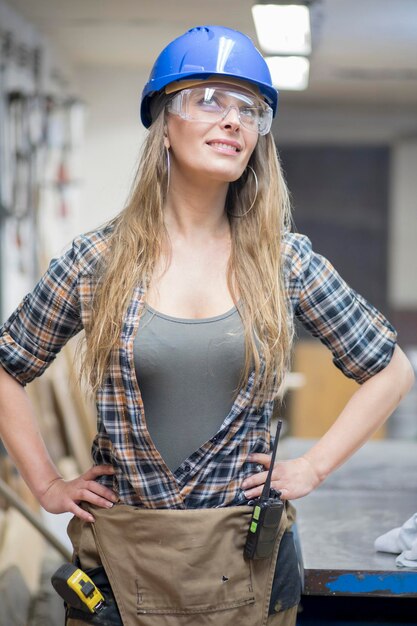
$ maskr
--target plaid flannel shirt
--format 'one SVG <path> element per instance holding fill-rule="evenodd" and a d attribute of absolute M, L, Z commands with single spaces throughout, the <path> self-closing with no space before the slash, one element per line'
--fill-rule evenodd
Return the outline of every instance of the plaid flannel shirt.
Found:
<path fill-rule="evenodd" d="M 269 427 L 274 403 L 268 402 L 260 409 L 253 406 L 249 400 L 253 384 L 253 372 L 241 390 L 218 432 L 183 462 L 175 472 L 171 473 L 153 444 L 145 425 L 143 405 L 135 372 L 133 353 L 133 343 L 144 299 L 144 288 L 137 285 L 124 318 L 119 346 L 113 353 L 105 382 L 97 395 L 97 434 L 92 445 L 92 456 L 95 464 L 112 464 L 117 472 L 114 477 L 100 477 L 100 482 L 115 490 L 125 503 L 152 508 L 196 508 L 229 506 L 247 502 L 240 487 L 245 478 L 256 471 L 256 466 L 246 461 L 249 452 L 268 452 L 270 448 Z M 283 237 L 284 274 L 290 312 L 301 321 L 311 334 L 320 339 L 332 352 L 334 364 L 346 375 L 362 383 L 385 367 L 390 361 L 396 343 L 396 332 L 384 316 L 361 296 L 346 284 L 328 260 L 313 251 L 310 240 L 306 236 L 287 232 Z M 0 329 L 0 365 L 23 385 L 42 374 L 68 340 L 88 325 L 91 314 L 91 299 L 96 283 L 94 268 L 108 246 L 109 228 L 75 238 L 71 247 L 62 257 L 52 260 L 48 270 Z"/>

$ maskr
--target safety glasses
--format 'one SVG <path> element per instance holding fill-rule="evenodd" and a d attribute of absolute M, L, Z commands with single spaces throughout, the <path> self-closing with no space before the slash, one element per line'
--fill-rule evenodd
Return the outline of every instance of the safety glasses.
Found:
<path fill-rule="evenodd" d="M 210 85 L 185 89 L 177 93 L 167 104 L 167 110 L 185 120 L 211 123 L 215 123 L 224 119 L 232 109 L 235 110 L 243 127 L 264 136 L 270 131 L 273 115 L 272 109 L 262 100 L 253 95 L 232 89 Z"/>

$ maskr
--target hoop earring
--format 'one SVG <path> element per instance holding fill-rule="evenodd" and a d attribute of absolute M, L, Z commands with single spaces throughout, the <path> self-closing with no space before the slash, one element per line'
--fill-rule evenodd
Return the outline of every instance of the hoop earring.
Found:
<path fill-rule="evenodd" d="M 253 175 L 255 182 L 255 194 L 249 209 L 241 214 L 234 214 L 227 211 L 228 215 L 232 216 L 233 217 L 240 218 L 246 215 L 250 212 L 254 205 L 256 201 L 259 189 L 258 179 L 255 170 L 250 165 L 246 165 L 248 170 L 249 168 Z"/>
<path fill-rule="evenodd" d="M 167 183 L 166 192 L 167 194 L 170 186 L 170 168 L 171 170 L 170 157 L 169 148 L 165 146 L 166 157 L 167 177 Z"/>

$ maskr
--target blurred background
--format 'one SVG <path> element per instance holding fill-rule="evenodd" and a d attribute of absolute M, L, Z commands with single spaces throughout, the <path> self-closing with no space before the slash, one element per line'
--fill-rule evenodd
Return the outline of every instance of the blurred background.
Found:
<path fill-rule="evenodd" d="M 383 312 L 398 330 L 399 342 L 417 369 L 417 1 L 411 0 L 318 0 L 302 3 L 310 7 L 311 46 L 297 54 L 269 51 L 262 47 L 250 0 L 71 0 L 0 0 L 0 322 L 6 319 L 43 272 L 52 256 L 60 254 L 75 235 L 93 228 L 117 214 L 124 206 L 145 132 L 139 117 L 140 94 L 157 54 L 169 41 L 195 25 L 220 24 L 246 32 L 267 56 L 302 58 L 302 85 L 295 85 L 295 69 L 290 71 L 288 85 L 284 84 L 284 68 L 276 80 L 280 91 L 279 110 L 272 129 L 291 192 L 296 230 L 310 236 L 315 250 L 328 257 L 347 282 Z M 285 419 L 287 433 L 299 437 L 320 437 L 358 386 L 334 368 L 329 351 L 299 328 L 284 406 L 278 408 Z M 44 380 L 33 382 L 32 397 L 42 418 L 42 427 L 55 460 L 69 462 L 74 471 L 89 465 L 89 445 L 94 432 L 94 410 L 75 388 L 70 386 L 72 346 L 54 363 Z M 377 437 L 417 440 L 417 392 L 415 387 Z"/>

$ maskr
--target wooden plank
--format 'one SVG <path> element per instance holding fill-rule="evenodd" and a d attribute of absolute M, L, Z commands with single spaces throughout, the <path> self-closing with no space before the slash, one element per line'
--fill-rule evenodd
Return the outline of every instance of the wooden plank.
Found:
<path fill-rule="evenodd" d="M 39 511 L 39 504 L 34 496 L 23 480 L 12 460 L 7 456 L 0 457 L 0 477 L 24 502 L 32 511 Z M 3 494 L 0 494 L 0 509 L 8 509 L 9 503 L 4 499 Z"/>
<path fill-rule="evenodd" d="M 322 436 L 329 428 L 340 413 L 348 401 L 358 388 L 358 384 L 353 380 L 348 378 L 333 364 L 331 352 L 322 344 L 318 341 L 305 340 L 297 343 L 294 350 L 293 369 L 304 376 L 305 384 L 299 388 L 289 392 L 289 406 L 291 435 L 296 437 L 313 438 Z M 373 437 L 379 439 L 385 435 L 385 427 L 381 427 Z"/>
<path fill-rule="evenodd" d="M 4 541 L 5 536 L 6 520 L 6 512 L 4 509 L 0 509 L 0 554 L 1 552 Z"/>
<path fill-rule="evenodd" d="M 14 464 L 10 458 L 6 454 L 0 457 L 0 477 L 9 487 L 15 491 L 19 490 L 19 484 L 20 478 L 17 470 Z M 8 503 L 0 493 L 0 509 L 6 510 L 8 507 Z"/>
<path fill-rule="evenodd" d="M 68 372 L 64 360 L 61 360 L 58 367 L 58 361 L 54 365 L 54 370 L 49 373 L 53 393 L 55 400 L 55 409 L 61 421 L 67 442 L 70 455 L 74 457 L 78 465 L 80 472 L 84 472 L 92 465 L 91 450 L 91 445 L 92 441 L 87 441 L 68 383 Z"/>
<path fill-rule="evenodd" d="M 80 356 L 77 347 L 81 337 L 77 336 L 67 343 L 62 352 L 66 362 L 68 371 L 68 377 L 71 394 L 80 419 L 81 426 L 83 430 L 87 441 L 92 441 L 96 434 L 97 430 L 97 420 L 95 403 L 85 384 L 79 382 Z"/>
<path fill-rule="evenodd" d="M 6 571 L 10 568 L 15 566 L 19 569 L 27 587 L 31 593 L 34 593 L 38 587 L 40 574 L 42 557 L 44 548 L 44 540 L 37 530 L 15 509 L 11 508 L 6 511 L 5 530 L 3 542 L 0 553 L 0 573 Z"/>
<path fill-rule="evenodd" d="M 23 515 L 25 519 L 29 521 L 32 527 L 34 528 L 68 561 L 71 557 L 71 551 L 56 537 L 55 533 L 51 532 L 47 525 L 43 521 L 39 515 L 39 513 L 34 514 L 21 498 L 3 481 L 0 481 L 0 491 L 14 509 Z M 53 519 L 56 517 L 51 514 Z"/>

